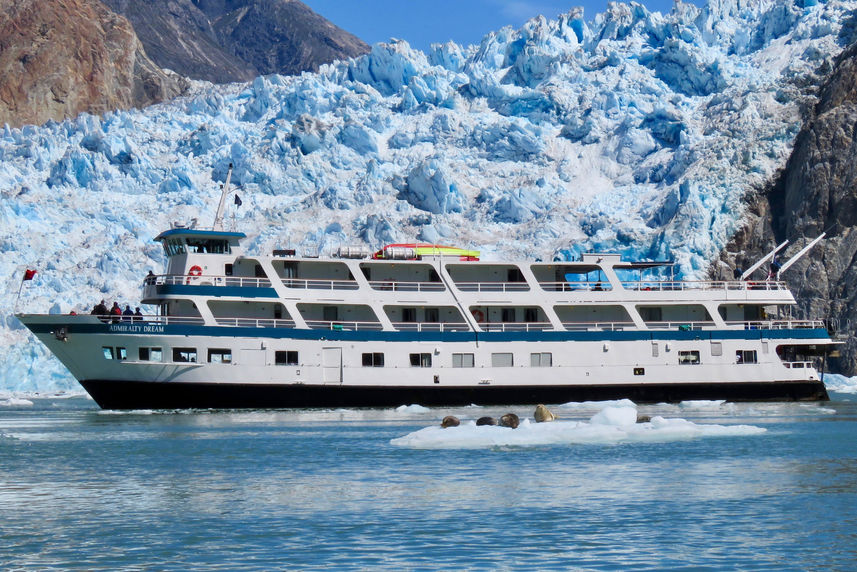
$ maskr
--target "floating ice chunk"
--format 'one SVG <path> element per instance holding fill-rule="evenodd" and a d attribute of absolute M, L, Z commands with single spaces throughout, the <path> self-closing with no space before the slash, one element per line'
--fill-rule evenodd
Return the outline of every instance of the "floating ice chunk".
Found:
<path fill-rule="evenodd" d="M 396 412 L 405 413 L 425 413 L 430 411 L 430 409 L 426 407 L 416 404 L 412 404 L 410 405 L 404 405 L 400 406 L 395 409 Z"/>

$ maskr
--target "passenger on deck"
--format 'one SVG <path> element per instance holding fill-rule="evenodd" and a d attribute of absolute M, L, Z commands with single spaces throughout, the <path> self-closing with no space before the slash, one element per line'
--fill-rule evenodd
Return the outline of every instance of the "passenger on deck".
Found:
<path fill-rule="evenodd" d="M 130 305 L 126 304 L 126 306 L 123 312 L 122 313 L 123 316 L 122 321 L 124 322 L 128 322 L 132 321 L 133 312 L 130 308 Z"/>
<path fill-rule="evenodd" d="M 135 310 L 132 320 L 136 322 L 137 321 L 143 321 L 143 315 L 142 315 L 140 307 L 136 307 Z"/>
<path fill-rule="evenodd" d="M 100 303 L 96 304 L 93 309 L 91 313 L 93 315 L 97 315 L 101 316 L 106 315 L 109 313 L 104 300 L 101 300 Z"/>
<path fill-rule="evenodd" d="M 594 288 L 595 291 L 603 291 L 603 288 L 601 282 L 597 282 Z"/>
<path fill-rule="evenodd" d="M 118 323 L 121 319 L 122 311 L 117 302 L 114 301 L 113 305 L 109 312 L 112 317 L 112 323 Z"/>

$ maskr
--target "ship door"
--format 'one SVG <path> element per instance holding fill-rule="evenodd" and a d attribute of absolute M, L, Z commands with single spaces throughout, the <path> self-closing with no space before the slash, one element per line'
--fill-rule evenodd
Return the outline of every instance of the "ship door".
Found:
<path fill-rule="evenodd" d="M 327 347 L 322 349 L 323 383 L 342 383 L 342 349 L 338 347 L 333 348 Z"/>

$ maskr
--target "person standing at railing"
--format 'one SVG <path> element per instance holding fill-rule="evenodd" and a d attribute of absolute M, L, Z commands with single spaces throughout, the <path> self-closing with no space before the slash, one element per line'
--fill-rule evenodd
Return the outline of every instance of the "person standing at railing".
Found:
<path fill-rule="evenodd" d="M 137 322 L 142 322 L 143 320 L 143 315 L 142 315 L 140 307 L 136 307 L 132 319 L 132 321 Z"/>

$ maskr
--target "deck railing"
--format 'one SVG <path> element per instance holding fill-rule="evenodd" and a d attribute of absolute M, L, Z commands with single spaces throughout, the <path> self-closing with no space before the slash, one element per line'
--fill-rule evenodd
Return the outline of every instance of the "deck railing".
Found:
<path fill-rule="evenodd" d="M 793 369 L 809 369 L 814 367 L 813 362 L 809 361 L 793 361 L 791 362 L 783 362 L 783 364 L 786 368 Z"/>
<path fill-rule="evenodd" d="M 382 323 L 376 322 L 346 321 L 311 320 L 306 320 L 307 326 L 311 329 L 315 329 L 339 331 L 377 331 L 383 329 Z"/>
<path fill-rule="evenodd" d="M 445 332 L 470 331 L 469 324 L 462 322 L 437 322 L 425 323 L 403 322 L 393 322 L 392 324 L 395 329 L 400 331 L 435 332 Z"/>
<path fill-rule="evenodd" d="M 355 290 L 359 289 L 359 284 L 353 280 L 316 279 L 315 279 L 282 278 L 282 282 L 287 288 L 317 290 Z"/>
<path fill-rule="evenodd" d="M 522 282 L 455 282 L 455 285 L 458 290 L 465 292 L 522 292 L 530 290 L 529 284 Z"/>
<path fill-rule="evenodd" d="M 271 288 L 271 281 L 266 278 L 258 277 L 245 277 L 210 275 L 201 275 L 197 276 L 187 275 L 154 275 L 146 277 L 144 282 L 145 286 L 178 285 L 203 286 L 204 285 L 259 288 Z"/>
<path fill-rule="evenodd" d="M 369 282 L 370 287 L 376 290 L 404 292 L 432 292 L 445 291 L 446 289 L 443 283 L 437 282 L 404 282 L 385 280 L 380 281 L 374 280 Z"/>
<path fill-rule="evenodd" d="M 552 324 L 548 322 L 511 322 L 493 323 L 481 322 L 477 324 L 484 332 L 503 332 L 512 331 L 516 332 L 525 331 L 540 331 L 553 330 L 554 328 Z"/>

